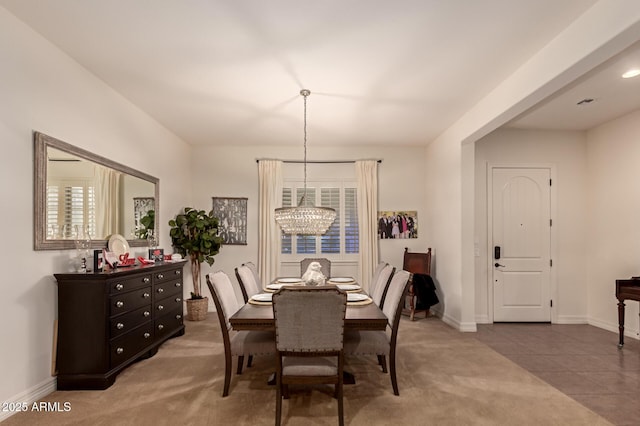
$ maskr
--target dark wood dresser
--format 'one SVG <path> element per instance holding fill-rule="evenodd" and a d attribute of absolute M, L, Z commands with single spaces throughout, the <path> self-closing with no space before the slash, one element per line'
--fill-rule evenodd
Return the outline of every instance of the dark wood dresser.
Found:
<path fill-rule="evenodd" d="M 84 389 L 105 389 L 113 384 L 118 373 L 138 359 L 153 356 L 161 344 L 171 337 L 184 334 L 183 315 L 183 268 L 185 261 L 142 266 L 135 266 L 97 273 L 72 273 L 54 274 L 58 284 L 57 388 L 61 390 Z"/>

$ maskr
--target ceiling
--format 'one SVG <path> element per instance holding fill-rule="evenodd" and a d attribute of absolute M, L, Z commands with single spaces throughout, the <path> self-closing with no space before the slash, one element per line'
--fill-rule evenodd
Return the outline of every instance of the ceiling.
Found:
<path fill-rule="evenodd" d="M 303 99 L 298 93 L 303 87 L 312 91 L 308 101 L 309 144 L 340 146 L 344 144 L 421 145 L 433 140 L 592 5 L 597 0 L 446 0 L 327 0 L 321 1 L 279 0 L 108 0 L 0 0 L 1 5 L 181 138 L 193 145 L 300 145 L 302 138 Z M 516 127 L 583 128 L 605 119 L 594 111 L 600 104 L 613 113 L 613 103 L 623 110 L 639 107 L 640 96 L 619 101 L 630 92 L 608 76 L 594 73 L 590 81 L 567 89 L 540 109 L 511 123 Z M 597 100 L 579 111 L 574 105 L 582 97 L 593 97 Z"/>

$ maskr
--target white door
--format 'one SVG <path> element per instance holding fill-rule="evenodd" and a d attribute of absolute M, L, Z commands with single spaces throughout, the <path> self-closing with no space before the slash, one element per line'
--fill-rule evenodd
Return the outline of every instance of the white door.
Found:
<path fill-rule="evenodd" d="M 492 251 L 493 259 L 491 264 L 492 272 L 494 322 L 551 322 L 550 295 L 550 237 L 551 233 L 550 178 L 550 168 L 492 168 Z"/>

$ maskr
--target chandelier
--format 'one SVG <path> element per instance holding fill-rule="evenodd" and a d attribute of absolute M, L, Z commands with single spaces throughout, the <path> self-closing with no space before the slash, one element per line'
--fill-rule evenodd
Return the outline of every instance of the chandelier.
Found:
<path fill-rule="evenodd" d="M 297 207 L 283 207 L 275 209 L 275 219 L 282 229 L 285 234 L 317 235 L 324 234 L 335 220 L 336 216 L 336 211 L 331 208 L 314 206 L 312 202 L 306 202 L 307 187 L 307 98 L 310 94 L 310 90 L 302 89 L 300 92 L 304 99 L 304 192 Z"/>

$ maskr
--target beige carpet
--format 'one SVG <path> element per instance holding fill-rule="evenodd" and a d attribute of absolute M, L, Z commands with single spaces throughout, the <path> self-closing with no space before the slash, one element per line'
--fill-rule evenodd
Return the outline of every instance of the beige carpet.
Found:
<path fill-rule="evenodd" d="M 345 386 L 345 423 L 353 425 L 534 425 L 610 425 L 607 421 L 511 362 L 475 339 L 473 333 L 459 333 L 435 318 L 411 322 L 403 318 L 400 331 L 398 365 L 400 396 L 393 395 L 389 376 L 377 368 L 375 359 L 347 359 L 347 369 L 356 375 L 357 384 Z M 24 425 L 270 425 L 274 423 L 276 391 L 265 383 L 272 368 L 269 358 L 256 358 L 252 367 L 239 376 L 234 373 L 229 397 L 221 398 L 224 363 L 221 338 L 215 314 L 210 314 L 204 322 L 187 322 L 186 335 L 167 341 L 153 358 L 136 363 L 121 373 L 112 387 L 104 391 L 71 391 L 51 393 L 45 400 L 71 403 L 71 412 L 46 413 L 30 412 L 17 414 L 2 422 L 2 426 Z M 337 405 L 328 388 L 319 388 L 312 391 L 296 390 L 283 405 L 283 425 L 337 425 Z"/>

